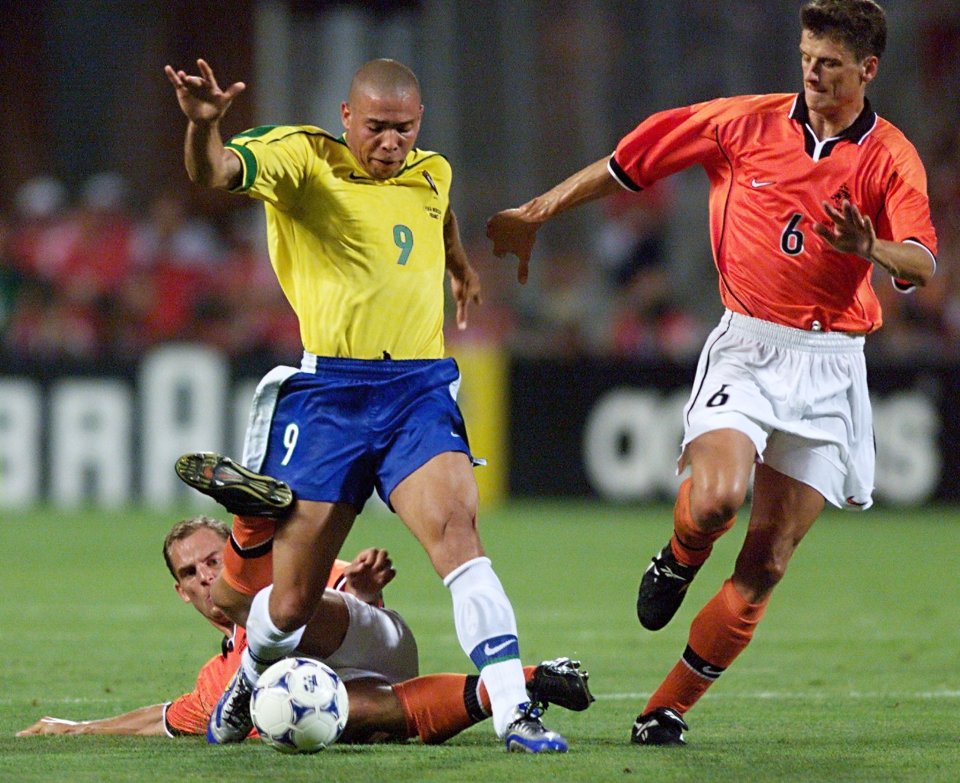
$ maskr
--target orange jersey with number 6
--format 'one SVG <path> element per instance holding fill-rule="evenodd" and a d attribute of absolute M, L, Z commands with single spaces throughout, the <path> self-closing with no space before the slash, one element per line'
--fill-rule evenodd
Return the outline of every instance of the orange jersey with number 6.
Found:
<path fill-rule="evenodd" d="M 811 129 L 803 94 L 771 94 L 717 99 L 652 115 L 621 140 L 609 164 L 612 175 L 626 187 L 637 191 L 670 174 L 699 163 L 705 169 L 710 181 L 709 212 L 711 242 L 724 307 L 735 312 L 800 329 L 868 333 L 882 326 L 881 307 L 871 284 L 872 263 L 858 256 L 837 251 L 813 231 L 814 222 L 828 223 L 823 201 L 838 207 L 847 199 L 871 219 L 880 239 L 921 244 L 935 259 L 936 237 L 930 216 L 926 175 L 916 150 L 896 127 L 876 115 L 868 103 L 856 121 L 837 137 L 819 141 Z"/>

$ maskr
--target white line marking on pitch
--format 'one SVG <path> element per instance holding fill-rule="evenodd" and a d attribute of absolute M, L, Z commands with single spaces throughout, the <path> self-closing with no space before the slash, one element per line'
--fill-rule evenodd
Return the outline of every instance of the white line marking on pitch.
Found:
<path fill-rule="evenodd" d="M 871 692 L 853 691 L 842 694 L 823 692 L 762 691 L 737 693 L 719 692 L 708 693 L 703 698 L 718 699 L 772 700 L 784 699 L 805 700 L 824 700 L 840 698 L 859 699 L 905 699 L 909 698 L 928 699 L 960 699 L 960 690 L 937 690 L 935 691 L 907 692 L 900 691 L 880 692 Z M 649 698 L 650 693 L 641 692 L 625 693 L 595 694 L 597 700 L 641 700 Z"/>

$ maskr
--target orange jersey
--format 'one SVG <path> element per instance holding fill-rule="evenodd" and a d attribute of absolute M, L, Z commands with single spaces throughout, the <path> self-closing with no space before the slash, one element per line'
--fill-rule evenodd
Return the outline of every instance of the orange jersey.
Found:
<path fill-rule="evenodd" d="M 229 681 L 240 666 L 242 653 L 247 646 L 246 630 L 236 626 L 233 638 L 223 638 L 222 652 L 206 662 L 199 672 L 194 689 L 167 704 L 164 711 L 164 721 L 167 732 L 173 736 L 182 735 L 205 734 L 210 716 Z M 347 561 L 337 560 L 332 568 L 328 584 L 328 588 L 342 590 L 344 585 L 343 574 Z"/>
<path fill-rule="evenodd" d="M 194 689 L 169 703 L 164 710 L 164 721 L 167 732 L 173 736 L 199 734 L 205 734 L 209 719 L 228 682 L 240 666 L 242 652 L 247 647 L 245 629 L 237 627 L 232 639 L 223 638 L 222 654 L 213 657 L 205 663 L 199 672 Z"/>
<path fill-rule="evenodd" d="M 652 115 L 620 141 L 610 162 L 611 173 L 625 187 L 639 191 L 661 178 L 698 163 L 704 167 L 710 182 L 709 208 L 710 236 L 723 305 L 734 312 L 805 330 L 872 332 L 882 324 L 881 307 L 870 282 L 873 264 L 861 257 L 836 251 L 813 231 L 814 222 L 829 222 L 821 203 L 828 202 L 837 207 L 847 199 L 872 220 L 879 239 L 922 244 L 935 259 L 937 248 L 927 194 L 926 173 L 914 147 L 896 127 L 876 115 L 867 102 L 859 118 L 838 137 L 819 141 L 809 126 L 807 109 L 802 93 L 721 98 Z"/>

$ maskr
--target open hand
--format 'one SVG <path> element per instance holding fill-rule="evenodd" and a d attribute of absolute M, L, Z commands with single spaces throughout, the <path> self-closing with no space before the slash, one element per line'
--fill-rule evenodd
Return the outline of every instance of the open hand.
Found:
<path fill-rule="evenodd" d="M 870 260 L 873 252 L 876 235 L 872 222 L 869 217 L 862 214 L 856 205 L 845 199 L 839 210 L 827 202 L 823 202 L 824 209 L 831 222 L 830 225 L 814 222 L 814 231 L 838 251 L 855 254 Z"/>
<path fill-rule="evenodd" d="M 344 576 L 346 583 L 346 591 L 367 603 L 379 603 L 382 599 L 382 590 L 396 575 L 396 571 L 393 567 L 387 551 L 375 548 L 363 549 L 344 570 Z"/>
<path fill-rule="evenodd" d="M 197 63 L 201 75 L 189 75 L 181 70 L 175 70 L 169 65 L 165 66 L 164 70 L 169 80 L 176 89 L 178 101 L 185 115 L 192 121 L 199 124 L 216 122 L 225 114 L 235 97 L 245 89 L 244 82 L 235 82 L 225 90 L 221 90 L 211 68 L 205 60 L 198 58 Z"/>
<path fill-rule="evenodd" d="M 16 733 L 17 737 L 45 735 L 53 735 L 76 734 L 84 733 L 85 722 L 62 719 L 48 716 L 45 716 L 30 726 Z"/>

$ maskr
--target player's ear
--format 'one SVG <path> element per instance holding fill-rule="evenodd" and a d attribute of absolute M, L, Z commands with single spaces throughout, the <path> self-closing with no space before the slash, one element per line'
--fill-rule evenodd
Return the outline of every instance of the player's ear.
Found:
<path fill-rule="evenodd" d="M 864 84 L 867 84 L 875 78 L 878 72 L 879 58 L 874 55 L 872 55 L 865 58 L 861 64 L 861 79 Z"/>
<path fill-rule="evenodd" d="M 350 108 L 348 102 L 345 101 L 341 103 L 341 118 L 343 126 L 346 130 L 349 130 L 350 120 Z"/>

